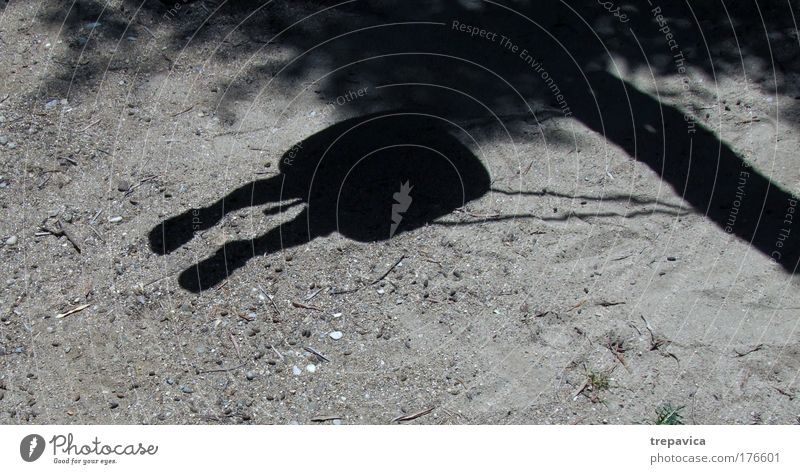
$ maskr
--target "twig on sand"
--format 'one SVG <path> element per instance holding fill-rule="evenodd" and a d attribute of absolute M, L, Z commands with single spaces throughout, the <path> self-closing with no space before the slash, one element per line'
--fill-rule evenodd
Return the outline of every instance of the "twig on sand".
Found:
<path fill-rule="evenodd" d="M 380 276 L 369 283 L 359 287 L 353 289 L 343 290 L 335 290 L 331 291 L 330 295 L 337 295 L 341 294 L 354 293 L 362 289 L 366 288 L 375 284 L 382 280 L 392 272 L 405 258 L 405 254 L 403 254 L 393 265 Z"/>
<path fill-rule="evenodd" d="M 241 352 L 238 342 L 237 342 L 233 333 L 230 333 L 229 335 L 232 342 L 236 350 L 238 358 L 241 362 L 242 359 Z"/>
<path fill-rule="evenodd" d="M 609 349 L 616 358 L 625 368 L 629 373 L 631 370 L 629 366 L 623 355 L 626 350 L 621 341 L 612 341 L 610 338 L 604 346 Z"/>
<path fill-rule="evenodd" d="M 66 228 L 62 225 L 60 221 L 57 221 L 57 229 L 52 229 L 45 226 L 41 226 L 40 229 L 44 232 L 46 232 L 54 236 L 59 237 L 64 236 L 72 245 L 78 253 L 81 253 L 81 248 L 76 238 L 71 231 Z"/>
<path fill-rule="evenodd" d="M 318 351 L 310 347 L 304 347 L 304 349 L 317 357 L 321 360 L 323 361 L 330 362 L 330 360 L 321 353 Z"/>
<path fill-rule="evenodd" d="M 270 348 L 277 354 L 281 361 L 284 361 L 285 359 L 283 355 L 272 345 L 270 345 Z"/>
<path fill-rule="evenodd" d="M 155 175 L 151 175 L 142 179 L 136 184 L 130 187 L 129 188 L 125 193 L 126 197 L 130 195 L 136 189 L 146 183 L 158 177 Z"/>
<path fill-rule="evenodd" d="M 283 316 L 280 310 L 277 306 L 273 299 L 273 297 L 267 293 L 265 289 L 260 285 L 257 285 L 257 287 L 268 300 L 270 301 L 271 305 L 279 317 L 282 318 Z"/>
<path fill-rule="evenodd" d="M 793 401 L 795 397 L 795 394 L 786 390 L 782 389 L 778 387 L 772 387 L 782 395 L 787 396 L 791 402 L 792 401 Z"/>
<path fill-rule="evenodd" d="M 305 300 L 307 302 L 309 301 L 318 295 L 324 288 L 321 287 L 309 295 L 305 297 L 304 301 Z"/>
<path fill-rule="evenodd" d="M 307 305 L 303 303 L 296 301 L 292 300 L 291 302 L 292 306 L 298 308 L 314 310 L 322 312 L 324 311 L 322 309 L 311 305 Z"/>
<path fill-rule="evenodd" d="M 650 351 L 654 351 L 656 350 L 661 351 L 662 347 L 667 345 L 673 342 L 668 339 L 657 337 L 655 336 L 654 331 L 648 322 L 643 315 L 640 315 L 641 319 L 645 322 L 646 328 L 650 335 Z M 674 358 L 679 364 L 680 362 L 677 356 L 671 352 L 665 351 L 661 354 L 665 354 L 670 357 Z"/>
<path fill-rule="evenodd" d="M 587 389 L 588 388 L 590 384 L 590 380 L 587 378 L 585 381 L 573 395 L 572 398 L 574 400 L 583 393 L 583 391 Z"/>
<path fill-rule="evenodd" d="M 156 35 L 151 31 L 148 27 L 141 23 L 138 24 L 154 39 L 157 39 Z"/>
<path fill-rule="evenodd" d="M 312 418 L 311 419 L 312 422 L 323 422 L 327 421 L 340 420 L 344 417 L 340 416 L 334 415 L 320 415 Z"/>
<path fill-rule="evenodd" d="M 179 112 L 172 114 L 171 117 L 177 117 L 187 112 L 191 111 L 194 107 L 195 105 L 193 104 Z"/>
<path fill-rule="evenodd" d="M 393 270 L 400 264 L 405 257 L 404 253 L 390 268 L 379 277 L 371 282 L 366 286 L 370 286 L 382 280 Z"/>
<path fill-rule="evenodd" d="M 626 303 L 623 301 L 601 301 L 595 304 L 602 307 L 607 307 L 619 305 L 623 305 Z"/>
<path fill-rule="evenodd" d="M 78 133 L 82 133 L 85 132 L 91 128 L 95 125 L 97 125 L 102 120 L 98 119 L 93 122 L 89 124 L 80 130 L 78 130 Z"/>
<path fill-rule="evenodd" d="M 397 422 L 410 421 L 431 413 L 434 409 L 433 407 L 409 415 L 405 415 L 397 417 L 391 420 L 393 422 Z"/>
<path fill-rule="evenodd" d="M 82 311 L 90 306 L 90 304 L 88 303 L 79 306 L 63 313 L 61 313 L 55 316 L 56 319 L 60 319 L 75 313 Z"/>
<path fill-rule="evenodd" d="M 475 213 L 471 211 L 469 211 L 464 208 L 459 208 L 454 211 L 459 212 L 471 216 L 469 217 L 480 218 L 493 218 L 501 216 L 498 213 L 486 214 Z"/>
<path fill-rule="evenodd" d="M 246 363 L 241 363 L 238 365 L 233 367 L 227 368 L 210 369 L 206 370 L 197 370 L 197 374 L 211 373 L 220 372 L 226 372 L 235 370 L 240 368 L 244 366 L 245 364 Z"/>
<path fill-rule="evenodd" d="M 581 300 L 581 301 L 571 307 L 566 310 L 568 312 L 579 308 L 583 306 L 588 301 L 584 300 Z"/>
<path fill-rule="evenodd" d="M 760 343 L 756 345 L 756 346 L 752 348 L 747 350 L 741 351 L 734 349 L 735 354 L 736 352 L 736 357 L 743 357 L 749 354 L 760 350 L 763 349 L 764 345 Z"/>

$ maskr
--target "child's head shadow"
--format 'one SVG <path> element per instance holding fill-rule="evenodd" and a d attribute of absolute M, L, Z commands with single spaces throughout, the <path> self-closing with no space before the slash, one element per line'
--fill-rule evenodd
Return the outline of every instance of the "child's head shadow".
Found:
<path fill-rule="evenodd" d="M 416 229 L 484 195 L 490 188 L 489 174 L 478 158 L 456 136 L 466 134 L 455 125 L 433 116 L 409 112 L 388 112 L 342 121 L 303 140 L 285 152 L 281 158 L 279 175 L 245 184 L 206 208 L 193 209 L 158 224 L 149 234 L 151 249 L 158 254 L 170 253 L 189 241 L 195 233 L 213 227 L 226 213 L 247 207 L 271 203 L 290 203 L 265 211 L 266 216 L 279 213 L 289 207 L 304 205 L 304 209 L 291 220 L 273 227 L 256 238 L 228 242 L 208 258 L 184 270 L 178 279 L 182 287 L 193 292 L 205 290 L 219 283 L 253 257 L 304 244 L 315 238 L 337 232 L 360 243 L 386 240 L 403 232 Z"/>

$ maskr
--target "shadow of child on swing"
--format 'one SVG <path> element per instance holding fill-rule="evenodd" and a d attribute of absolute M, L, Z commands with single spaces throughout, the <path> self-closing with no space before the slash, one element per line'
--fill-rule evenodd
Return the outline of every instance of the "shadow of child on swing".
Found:
<path fill-rule="evenodd" d="M 265 210 L 266 214 L 279 213 L 301 205 L 305 208 L 288 222 L 276 226 L 256 238 L 228 242 L 209 257 L 183 271 L 178 279 L 182 288 L 198 293 L 218 284 L 254 257 L 301 245 L 314 239 L 337 232 L 346 237 L 361 242 L 385 241 L 397 234 L 421 227 L 484 195 L 490 188 L 489 173 L 478 159 L 453 133 L 458 128 L 434 116 L 409 112 L 385 112 L 342 121 L 299 142 L 282 156 L 278 175 L 245 184 L 208 206 L 189 210 L 157 225 L 149 233 L 150 246 L 154 252 L 162 255 L 171 253 L 192 239 L 195 233 L 213 227 L 228 213 L 248 207 L 274 203 L 278 206 Z"/>

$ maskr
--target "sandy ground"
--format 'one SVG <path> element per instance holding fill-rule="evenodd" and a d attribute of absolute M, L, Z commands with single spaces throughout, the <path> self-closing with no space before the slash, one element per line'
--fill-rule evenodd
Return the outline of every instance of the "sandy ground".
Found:
<path fill-rule="evenodd" d="M 0 423 L 387 423 L 404 415 L 431 424 L 492 423 L 655 423 L 663 406 L 678 407 L 684 423 L 799 423 L 800 297 L 794 277 L 763 254 L 706 219 L 649 168 L 575 118 L 551 114 L 538 125 L 527 118 L 507 119 L 511 127 L 530 130 L 507 138 L 494 127 L 463 125 L 479 145 L 468 145 L 490 171 L 493 190 L 429 224 L 377 242 L 359 242 L 335 233 L 253 259 L 210 290 L 192 293 L 179 285 L 178 275 L 228 241 L 252 238 L 299 213 L 264 214 L 264 206 L 239 209 L 168 256 L 152 252 L 147 234 L 166 218 L 212 203 L 243 184 L 277 174 L 281 157 L 299 141 L 360 112 L 350 101 L 378 111 L 385 102 L 380 92 L 345 98 L 335 107 L 301 77 L 287 79 L 279 89 L 262 81 L 297 53 L 280 41 L 258 55 L 230 53 L 249 38 L 226 34 L 232 23 L 213 24 L 183 50 L 164 38 L 192 36 L 180 19 L 169 21 L 161 9 L 135 11 L 137 2 L 108 2 L 129 23 L 81 17 L 75 26 L 65 24 L 57 2 L 9 2 L 0 15 L 0 205 L 0 269 Z M 621 61 L 627 79 L 642 91 L 683 107 L 776 183 L 796 194 L 800 192 L 796 98 L 738 73 L 717 76 L 690 67 L 685 77 L 657 75 Z M 229 84 L 254 80 L 259 93 L 233 94 Z M 194 3 L 183 5 L 179 15 L 202 15 Z M 684 78 L 694 84 L 691 97 L 679 97 Z M 74 63 L 95 67 L 94 74 L 74 73 Z M 526 195 L 497 192 L 504 189 L 534 192 Z"/>

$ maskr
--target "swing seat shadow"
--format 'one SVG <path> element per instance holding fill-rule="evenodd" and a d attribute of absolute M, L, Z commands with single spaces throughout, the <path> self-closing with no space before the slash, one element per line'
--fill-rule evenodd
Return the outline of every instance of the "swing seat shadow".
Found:
<path fill-rule="evenodd" d="M 152 252 L 163 255 L 173 252 L 192 239 L 194 235 L 219 223 L 226 214 L 248 207 L 272 203 L 277 205 L 264 211 L 268 217 L 298 206 L 305 206 L 293 219 L 275 226 L 256 238 L 228 242 L 209 257 L 183 271 L 178 279 L 182 287 L 195 293 L 216 286 L 251 258 L 304 244 L 316 238 L 337 232 L 350 239 L 361 242 L 383 241 L 401 233 L 419 228 L 484 195 L 490 188 L 489 174 L 478 158 L 455 136 L 456 127 L 431 116 L 408 112 L 387 112 L 342 121 L 299 142 L 282 156 L 277 175 L 245 184 L 207 207 L 189 210 L 157 225 L 148 233 Z"/>

